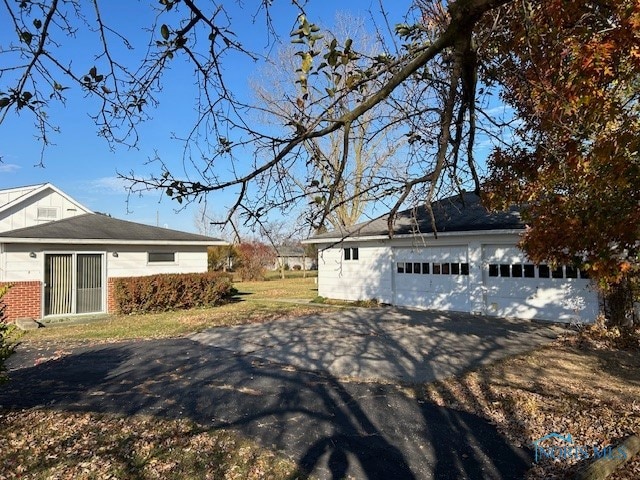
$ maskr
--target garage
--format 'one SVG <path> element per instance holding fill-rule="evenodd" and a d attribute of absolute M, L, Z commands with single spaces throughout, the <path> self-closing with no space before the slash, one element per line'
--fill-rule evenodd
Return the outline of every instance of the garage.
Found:
<path fill-rule="evenodd" d="M 531 318 L 550 320 L 558 320 L 567 322 L 578 321 L 582 318 L 596 318 L 599 307 L 598 297 L 591 282 L 581 270 L 571 266 L 559 266 L 552 268 L 548 265 L 535 265 L 528 261 L 523 252 L 515 246 L 483 245 L 483 282 L 485 294 L 485 314 L 506 317 Z"/>
<path fill-rule="evenodd" d="M 389 216 L 385 215 L 342 231 L 326 232 L 304 241 L 318 246 L 319 254 L 318 294 L 323 297 L 347 300 L 376 300 L 394 305 L 448 311 L 470 312 L 474 314 L 565 322 L 594 322 L 599 312 L 599 298 L 596 288 L 578 267 L 570 265 L 554 266 L 532 264 L 518 245 L 525 226 L 517 206 L 500 212 L 489 212 L 482 205 L 478 196 L 471 192 L 441 200 L 431 205 L 438 230 L 434 232 L 431 214 L 424 206 L 400 212 L 394 217 L 393 234 L 389 234 Z M 355 256 L 351 254 L 354 249 L 359 253 Z"/>
<path fill-rule="evenodd" d="M 469 294 L 469 268 L 467 246 L 448 246 L 419 249 L 395 248 L 394 252 L 395 264 L 393 269 L 394 277 L 395 304 L 401 306 L 408 306 L 453 311 L 470 311 Z"/>

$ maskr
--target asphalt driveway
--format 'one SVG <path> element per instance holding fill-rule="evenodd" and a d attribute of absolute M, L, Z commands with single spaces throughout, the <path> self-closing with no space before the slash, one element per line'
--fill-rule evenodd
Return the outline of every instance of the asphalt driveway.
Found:
<path fill-rule="evenodd" d="M 565 330 L 555 324 L 475 316 L 463 313 L 441 312 L 385 307 L 372 309 L 333 310 L 322 314 L 269 323 L 218 328 L 191 336 L 191 340 L 244 355 L 251 355 L 272 362 L 290 365 L 310 371 L 326 371 L 337 378 L 409 383 L 424 383 L 458 374 L 473 367 L 530 350 L 550 342 Z"/>
<path fill-rule="evenodd" d="M 411 396 L 395 382 L 376 383 L 359 379 L 390 378 L 415 381 L 444 375 L 549 341 L 556 331 L 544 325 L 391 309 L 332 311 L 320 316 L 214 330 L 185 338 L 128 342 L 72 349 L 60 358 L 40 363 L 24 348 L 9 360 L 11 382 L 0 387 L 0 408 L 38 408 L 115 413 L 124 415 L 145 414 L 171 418 L 189 418 L 207 427 L 233 429 L 267 447 L 278 449 L 297 462 L 302 471 L 321 479 L 340 479 L 346 475 L 359 479 L 519 479 L 533 461 L 531 449 L 514 446 L 482 417 L 436 405 L 421 397 L 419 388 Z"/>

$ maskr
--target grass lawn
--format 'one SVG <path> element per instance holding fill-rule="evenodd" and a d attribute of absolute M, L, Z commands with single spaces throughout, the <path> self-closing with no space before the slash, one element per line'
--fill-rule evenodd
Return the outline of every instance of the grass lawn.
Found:
<path fill-rule="evenodd" d="M 288 316 L 317 312 L 322 307 L 281 302 L 284 300 L 311 300 L 317 296 L 315 277 L 302 278 L 297 276 L 285 280 L 275 279 L 259 282 L 235 282 L 234 285 L 240 292 L 233 302 L 218 307 L 142 315 L 112 315 L 100 320 L 85 324 L 60 324 L 28 332 L 20 340 L 26 343 L 57 341 L 109 341 L 129 339 L 173 337 L 191 333 L 212 327 L 257 322 L 271 321 Z"/>

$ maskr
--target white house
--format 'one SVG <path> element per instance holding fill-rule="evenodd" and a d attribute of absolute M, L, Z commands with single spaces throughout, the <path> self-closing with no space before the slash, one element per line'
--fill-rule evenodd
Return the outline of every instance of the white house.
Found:
<path fill-rule="evenodd" d="M 159 273 L 191 273 L 207 271 L 207 246 L 227 244 L 219 239 L 120 220 L 92 212 L 49 183 L 35 186 L 0 190 L 0 285 L 12 284 L 3 300 L 7 306 L 6 313 L 9 320 L 24 318 L 40 319 L 48 317 L 113 311 L 115 306 L 112 289 L 113 279 L 120 277 L 141 276 Z"/>
<path fill-rule="evenodd" d="M 272 268 L 272 270 L 277 270 L 282 267 L 294 269 L 298 268 L 304 270 L 315 270 L 315 258 L 307 256 L 303 247 L 293 246 L 282 246 L 276 249 L 276 259 Z"/>
<path fill-rule="evenodd" d="M 516 245 L 525 228 L 517 208 L 504 212 L 488 212 L 475 194 L 466 193 L 434 202 L 433 208 L 438 236 L 434 236 L 430 217 L 425 207 L 399 212 L 393 226 L 393 236 L 389 239 L 387 215 L 355 226 L 348 230 L 323 233 L 305 241 L 318 245 L 318 294 L 328 298 L 350 300 L 376 299 L 383 303 L 410 307 L 467 312 L 483 315 L 568 322 L 593 322 L 599 312 L 599 297 L 591 282 L 582 271 L 572 266 L 560 266 L 554 269 L 546 265 L 534 265 Z"/>

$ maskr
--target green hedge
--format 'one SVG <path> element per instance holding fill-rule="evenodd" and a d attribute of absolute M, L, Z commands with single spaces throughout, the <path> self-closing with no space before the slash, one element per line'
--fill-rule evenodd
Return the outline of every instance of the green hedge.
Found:
<path fill-rule="evenodd" d="M 114 281 L 114 295 L 117 311 L 123 314 L 130 314 L 149 313 L 218 305 L 237 293 L 232 284 L 232 280 L 230 275 L 218 272 L 209 272 L 207 273 L 181 274 L 162 274 L 149 276 L 118 278 Z"/>

